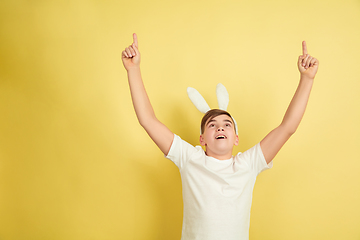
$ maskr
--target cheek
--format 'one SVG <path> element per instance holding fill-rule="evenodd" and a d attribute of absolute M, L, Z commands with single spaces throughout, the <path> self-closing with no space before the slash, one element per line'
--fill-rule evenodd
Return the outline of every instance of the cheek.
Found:
<path fill-rule="evenodd" d="M 208 133 L 204 136 L 204 141 L 207 142 L 207 143 L 212 141 L 213 139 L 213 134 L 210 133 L 210 132 L 206 132 Z"/>

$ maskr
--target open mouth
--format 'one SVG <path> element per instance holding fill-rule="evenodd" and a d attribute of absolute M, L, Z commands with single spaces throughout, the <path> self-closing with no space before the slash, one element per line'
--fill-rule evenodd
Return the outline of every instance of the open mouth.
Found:
<path fill-rule="evenodd" d="M 214 138 L 218 139 L 226 139 L 226 136 L 224 135 L 219 135 Z"/>

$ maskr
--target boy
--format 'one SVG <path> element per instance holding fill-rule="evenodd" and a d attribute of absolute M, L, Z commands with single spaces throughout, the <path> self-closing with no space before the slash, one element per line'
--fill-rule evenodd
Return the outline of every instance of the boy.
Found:
<path fill-rule="evenodd" d="M 272 160 L 284 144 L 296 130 L 303 116 L 319 64 L 318 60 L 308 55 L 305 40 L 302 44 L 303 54 L 298 59 L 298 68 L 300 72 L 300 82 L 293 98 L 280 125 L 273 130 L 259 143 L 243 153 L 232 156 L 233 146 L 238 144 L 238 137 L 236 133 L 233 120 L 230 114 L 224 110 L 214 109 L 207 112 L 203 118 L 201 125 L 200 145 L 205 146 L 206 152 L 199 146 L 193 147 L 172 132 L 156 118 L 143 84 L 140 71 L 140 53 L 138 49 L 137 35 L 133 33 L 133 43 L 122 52 L 122 60 L 127 73 L 134 108 L 139 122 L 163 153 L 176 164 L 180 171 L 182 182 L 184 207 L 182 236 L 181 240 L 192 240 L 196 239 L 211 240 L 242 240 L 249 239 L 250 212 L 252 197 L 252 193 L 256 177 L 261 171 L 272 167 Z"/>

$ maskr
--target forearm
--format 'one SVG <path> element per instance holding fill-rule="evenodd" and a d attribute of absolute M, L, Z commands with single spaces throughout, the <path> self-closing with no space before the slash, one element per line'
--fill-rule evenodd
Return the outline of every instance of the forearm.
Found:
<path fill-rule="evenodd" d="M 305 112 L 306 107 L 308 102 L 314 79 L 309 78 L 301 76 L 299 84 L 295 93 L 282 121 L 281 126 L 285 128 L 291 135 L 295 132 L 299 125 Z"/>
<path fill-rule="evenodd" d="M 127 72 L 128 76 L 128 80 L 131 94 L 133 105 L 138 119 L 140 124 L 144 127 L 144 125 L 152 119 L 156 119 L 155 114 L 152 107 L 144 86 L 141 75 L 140 67 L 136 67 L 136 68 L 129 69 Z"/>

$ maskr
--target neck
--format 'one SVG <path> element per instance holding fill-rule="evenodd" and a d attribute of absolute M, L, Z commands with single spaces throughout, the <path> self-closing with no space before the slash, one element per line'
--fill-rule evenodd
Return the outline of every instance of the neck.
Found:
<path fill-rule="evenodd" d="M 232 156 L 232 152 L 229 152 L 225 154 L 219 154 L 212 152 L 208 150 L 205 151 L 207 152 L 205 152 L 207 156 L 215 158 L 219 160 L 227 160 L 231 158 Z"/>

